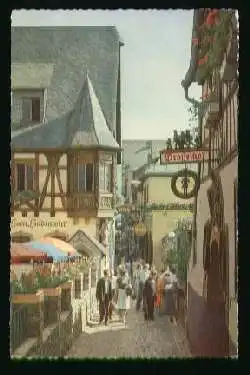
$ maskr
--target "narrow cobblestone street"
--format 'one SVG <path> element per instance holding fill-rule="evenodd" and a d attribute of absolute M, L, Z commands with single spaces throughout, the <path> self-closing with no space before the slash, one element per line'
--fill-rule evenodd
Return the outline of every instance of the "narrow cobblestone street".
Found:
<path fill-rule="evenodd" d="M 91 327 L 76 340 L 68 354 L 67 357 L 88 358 L 94 357 L 101 358 L 111 358 L 126 357 L 124 358 L 139 357 L 149 358 L 156 357 L 160 358 L 167 357 L 191 357 L 186 339 L 181 327 L 172 325 L 168 320 L 166 316 L 160 317 L 156 316 L 155 321 L 149 322 L 144 321 L 142 312 L 136 313 L 133 307 L 128 314 L 128 319 L 126 327 L 121 323 L 118 322 L 114 316 L 114 321 L 107 326 L 97 326 Z"/>

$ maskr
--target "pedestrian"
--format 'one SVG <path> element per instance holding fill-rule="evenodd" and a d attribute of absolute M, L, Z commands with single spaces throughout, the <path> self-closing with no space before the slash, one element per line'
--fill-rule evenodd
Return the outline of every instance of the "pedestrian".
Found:
<path fill-rule="evenodd" d="M 143 291 L 144 311 L 144 316 L 145 320 L 154 320 L 154 307 L 156 296 L 156 287 L 155 283 L 156 273 L 155 271 L 151 271 L 149 276 L 145 282 Z"/>
<path fill-rule="evenodd" d="M 158 276 L 156 280 L 156 301 L 155 306 L 156 310 L 159 314 L 161 313 L 163 297 L 164 297 L 164 275 L 165 271 L 163 270 L 161 270 L 161 272 Z"/>
<path fill-rule="evenodd" d="M 165 294 L 165 314 L 169 316 L 169 318 L 170 322 L 175 324 L 176 326 L 176 314 L 175 295 L 177 287 L 177 279 L 176 275 L 172 272 L 168 270 L 165 274 L 165 286 L 164 290 Z M 175 273 L 175 271 L 172 267 L 172 271 L 174 271 Z"/>
<path fill-rule="evenodd" d="M 149 277 L 150 270 L 149 272 L 149 265 L 147 264 L 143 265 L 145 266 L 141 270 L 139 274 L 139 284 L 137 300 L 136 305 L 136 311 L 139 311 L 141 307 L 141 304 L 143 300 L 143 290 L 146 279 Z"/>
<path fill-rule="evenodd" d="M 121 269 L 120 270 L 119 275 L 118 275 L 116 283 L 116 298 L 115 296 L 116 305 L 120 318 L 121 321 L 126 324 L 127 310 L 130 308 L 131 302 L 132 287 L 126 274 L 126 272 L 125 268 Z"/>
<path fill-rule="evenodd" d="M 141 264 L 137 264 L 137 266 L 133 276 L 133 284 L 132 282 L 133 290 L 133 298 L 136 299 L 138 298 L 139 288 L 140 274 L 141 268 Z"/>
<path fill-rule="evenodd" d="M 109 320 L 112 320 L 112 316 L 114 308 L 114 299 L 115 295 L 116 285 L 117 276 L 115 274 L 114 276 L 111 270 L 110 275 L 110 277 L 112 293 L 112 299 L 110 303 L 109 312 Z"/>
<path fill-rule="evenodd" d="M 97 284 L 96 291 L 96 296 L 97 300 L 99 303 L 99 324 L 103 323 L 103 318 L 106 326 L 108 323 L 109 308 L 112 298 L 112 291 L 111 282 L 109 278 L 108 271 L 104 269 L 104 276 L 99 279 Z"/>

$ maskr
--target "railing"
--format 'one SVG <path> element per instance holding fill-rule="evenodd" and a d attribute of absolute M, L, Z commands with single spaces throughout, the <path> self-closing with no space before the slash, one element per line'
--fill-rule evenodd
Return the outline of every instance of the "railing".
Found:
<path fill-rule="evenodd" d="M 97 202 L 94 193 L 73 193 L 70 199 L 72 203 L 72 206 L 73 210 L 79 211 L 80 210 L 91 210 L 96 209 L 96 206 Z"/>
<path fill-rule="evenodd" d="M 14 353 L 14 350 L 18 348 L 18 347 L 27 337 L 28 314 L 28 309 L 27 305 L 21 305 L 17 307 L 12 306 L 11 304 L 10 325 L 10 351 Z"/>

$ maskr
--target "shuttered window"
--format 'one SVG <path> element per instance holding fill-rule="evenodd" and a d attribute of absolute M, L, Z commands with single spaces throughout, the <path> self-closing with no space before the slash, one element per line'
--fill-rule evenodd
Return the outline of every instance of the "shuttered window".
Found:
<path fill-rule="evenodd" d="M 15 190 L 19 192 L 24 191 L 30 190 L 34 190 L 34 173 L 35 175 L 34 167 L 33 165 L 22 163 L 17 163 L 15 167 L 15 180 L 14 178 L 15 184 Z"/>

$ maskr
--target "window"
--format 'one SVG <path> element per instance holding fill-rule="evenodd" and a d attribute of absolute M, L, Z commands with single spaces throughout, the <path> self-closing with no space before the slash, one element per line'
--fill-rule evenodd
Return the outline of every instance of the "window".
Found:
<path fill-rule="evenodd" d="M 19 192 L 23 191 L 34 190 L 34 179 L 35 169 L 33 165 L 31 164 L 21 163 L 17 163 L 16 162 L 14 171 L 15 175 L 14 181 L 15 185 L 15 190 Z"/>
<path fill-rule="evenodd" d="M 75 169 L 73 175 L 73 186 L 74 192 L 82 193 L 87 192 L 93 192 L 94 188 L 94 165 L 89 163 L 89 164 L 78 163 L 77 165 L 76 163 Z"/>
<path fill-rule="evenodd" d="M 112 164 L 110 163 L 100 163 L 99 168 L 99 187 L 100 191 L 108 192 L 112 192 Z"/>
<path fill-rule="evenodd" d="M 17 124 L 22 124 L 37 123 L 42 121 L 42 109 L 43 105 L 44 95 L 43 91 L 39 90 L 38 91 L 34 90 L 29 91 L 21 90 L 15 90 L 12 94 L 12 123 Z"/>

